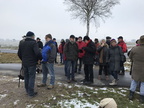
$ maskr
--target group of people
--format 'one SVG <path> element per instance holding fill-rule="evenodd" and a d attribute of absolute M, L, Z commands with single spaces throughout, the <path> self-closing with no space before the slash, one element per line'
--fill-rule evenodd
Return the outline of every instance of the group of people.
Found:
<path fill-rule="evenodd" d="M 106 78 L 107 81 L 109 79 L 108 75 L 113 74 L 111 75 L 115 78 L 114 79 L 110 85 L 117 85 L 118 78 L 118 74 L 123 75 L 125 74 L 124 65 L 123 65 L 126 60 L 126 58 L 124 54 L 125 53 L 127 52 L 127 46 L 125 42 L 124 43 L 123 38 L 122 36 L 118 37 L 118 44 L 117 41 L 115 39 L 111 39 L 111 37 L 107 36 L 106 39 L 102 39 L 99 43 L 99 40 L 96 38 L 93 43 L 89 36 L 85 36 L 83 39 L 80 35 L 78 38 L 73 35 L 71 35 L 69 41 L 65 42 L 64 39 L 62 39 L 60 45 L 59 44 L 58 50 L 60 54 L 60 60 L 65 66 L 65 76 L 67 76 L 68 83 L 70 83 L 72 81 L 76 81 L 74 75 L 74 74 L 78 72 L 80 75 L 82 67 L 83 63 L 84 65 L 84 69 L 85 77 L 83 81 L 84 84 L 89 84 L 93 83 L 93 77 L 94 79 L 93 72 L 93 66 L 94 64 L 99 66 L 99 74 L 98 79 L 101 80 L 101 76 L 104 71 Z M 70 71 L 71 67 L 73 69 Z"/>
<path fill-rule="evenodd" d="M 75 76 L 75 72 L 78 72 L 80 75 L 82 68 L 83 63 L 84 65 L 84 79 L 82 80 L 84 84 L 91 84 L 94 82 L 94 78 L 93 69 L 94 64 L 99 66 L 99 74 L 98 79 L 101 80 L 101 76 L 104 71 L 106 78 L 107 81 L 109 79 L 108 75 L 112 75 L 115 79 L 108 85 L 117 85 L 118 78 L 118 74 L 123 75 L 125 74 L 124 67 L 124 63 L 126 60 L 124 53 L 128 52 L 127 51 L 127 46 L 125 42 L 123 41 L 123 37 L 121 36 L 118 37 L 118 43 L 115 39 L 111 39 L 109 36 L 99 42 L 98 38 L 93 41 L 91 40 L 89 36 L 84 36 L 83 39 L 80 35 L 77 39 L 74 35 L 70 35 L 69 39 L 64 40 L 63 38 L 59 46 L 58 45 L 55 38 L 54 37 L 53 39 L 51 34 L 49 34 L 45 36 L 45 40 L 46 42 L 44 46 L 38 37 L 36 40 L 34 38 L 35 36 L 33 32 L 29 31 L 26 35 L 25 39 L 22 40 L 19 45 L 18 54 L 19 57 L 22 61 L 22 65 L 24 69 L 25 76 L 25 88 L 28 95 L 33 97 L 38 93 L 34 91 L 35 76 L 36 70 L 36 65 L 39 60 L 42 64 L 42 75 L 43 73 L 42 83 L 37 85 L 37 87 L 45 87 L 47 84 L 47 76 L 49 73 L 51 77 L 50 82 L 49 86 L 48 84 L 48 89 L 53 89 L 55 84 L 55 80 L 54 63 L 57 63 L 57 55 L 58 51 L 60 54 L 60 63 L 64 64 L 64 68 L 65 74 L 68 83 L 75 82 L 76 82 Z M 131 50 L 129 54 L 130 58 L 132 61 L 133 66 L 132 67 L 132 76 L 133 80 L 131 84 L 130 93 L 130 99 L 133 99 L 134 92 L 139 81 L 141 82 L 141 88 L 140 90 L 141 98 L 144 102 L 144 90 L 143 75 L 142 71 L 144 70 L 142 66 L 144 62 L 142 55 L 143 53 L 144 36 L 142 36 L 139 41 L 139 45 Z M 139 73 L 139 77 L 135 77 L 137 74 L 137 70 Z M 140 64 L 139 71 L 137 68 Z"/>

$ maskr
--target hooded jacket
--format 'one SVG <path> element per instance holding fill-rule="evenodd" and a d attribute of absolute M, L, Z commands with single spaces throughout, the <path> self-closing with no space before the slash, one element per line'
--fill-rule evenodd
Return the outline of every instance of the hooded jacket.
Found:
<path fill-rule="evenodd" d="M 57 53 L 56 47 L 53 41 L 51 40 L 47 42 L 46 43 L 42 50 L 42 59 L 43 57 L 42 62 L 54 63 L 56 56 L 56 51 Z"/>

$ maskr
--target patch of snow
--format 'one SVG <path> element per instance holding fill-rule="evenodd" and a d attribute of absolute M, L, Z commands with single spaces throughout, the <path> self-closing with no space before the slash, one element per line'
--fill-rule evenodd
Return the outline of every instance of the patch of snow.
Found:
<path fill-rule="evenodd" d="M 16 100 L 14 103 L 14 105 L 17 105 L 20 100 Z"/>
<path fill-rule="evenodd" d="M 68 86 L 68 88 L 72 88 L 72 86 Z"/>
<path fill-rule="evenodd" d="M 65 95 L 61 94 L 62 97 L 65 97 L 63 96 Z"/>
<path fill-rule="evenodd" d="M 0 100 L 6 97 L 8 94 L 2 94 L 4 95 L 0 94 Z"/>
<path fill-rule="evenodd" d="M 99 88 L 99 90 L 109 90 L 106 88 Z"/>
<path fill-rule="evenodd" d="M 56 97 L 53 97 L 53 100 L 56 100 Z"/>
<path fill-rule="evenodd" d="M 19 82 L 19 78 L 14 78 L 13 77 L 12 82 Z M 21 80 L 21 82 L 24 82 L 24 80 Z"/>
<path fill-rule="evenodd" d="M 91 103 L 89 103 L 87 100 L 84 100 L 84 99 L 81 101 L 77 99 L 71 99 L 71 100 L 62 100 L 62 101 L 58 102 L 58 104 L 56 104 L 61 106 L 61 108 L 66 107 L 66 108 L 70 108 L 71 106 L 73 106 L 73 108 L 85 108 L 88 107 L 88 108 L 98 108 L 98 102 L 95 102 L 95 104 L 91 104 Z M 83 102 L 82 102 L 83 101 Z"/>
<path fill-rule="evenodd" d="M 127 95 L 120 92 L 116 92 L 119 94 L 123 96 L 125 96 Z"/>
<path fill-rule="evenodd" d="M 50 108 L 50 106 L 46 105 L 44 105 L 44 108 Z"/>
<path fill-rule="evenodd" d="M 96 91 L 92 93 L 96 94 L 99 92 Z"/>
<path fill-rule="evenodd" d="M 31 105 L 27 105 L 26 108 L 34 108 L 35 105 L 33 104 L 29 104 Z"/>
<path fill-rule="evenodd" d="M 121 90 L 121 92 L 128 92 L 125 90 Z"/>

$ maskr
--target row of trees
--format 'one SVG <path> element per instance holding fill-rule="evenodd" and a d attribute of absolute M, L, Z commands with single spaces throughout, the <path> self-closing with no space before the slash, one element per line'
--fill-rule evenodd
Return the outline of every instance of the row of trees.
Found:
<path fill-rule="evenodd" d="M 72 12 L 72 14 L 73 18 L 77 19 L 78 17 L 85 25 L 86 23 L 87 30 L 86 35 L 89 35 L 90 27 L 90 23 L 93 22 L 94 22 L 96 26 L 97 24 L 97 19 L 100 18 L 104 21 L 106 17 L 107 18 L 110 17 L 112 14 L 111 10 L 115 5 L 119 4 L 119 1 L 121 0 L 65 0 L 64 4 L 68 5 L 68 11 Z"/>

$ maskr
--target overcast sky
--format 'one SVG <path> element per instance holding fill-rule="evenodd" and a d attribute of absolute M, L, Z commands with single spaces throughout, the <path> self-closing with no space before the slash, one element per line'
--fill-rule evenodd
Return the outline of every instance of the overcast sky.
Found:
<path fill-rule="evenodd" d="M 35 33 L 36 37 L 39 37 L 43 39 L 46 34 L 51 33 L 54 38 L 60 39 L 65 38 L 63 39 L 69 38 L 70 35 L 73 34 L 76 36 L 84 36 L 86 33 L 86 25 L 80 23 L 79 19 L 72 19 L 71 14 L 71 13 L 66 11 L 67 7 L 67 6 L 63 4 L 63 0 L 0 0 L 0 38 L 5 39 L 22 39 L 20 38 L 28 32 L 26 31 L 32 31 Z M 140 37 L 140 36 L 144 34 L 144 0 L 120 0 L 120 5 L 116 5 L 112 10 L 112 14 L 111 18 L 106 19 L 104 24 L 101 20 L 99 28 L 94 28 L 96 27 L 92 24 L 91 23 L 90 36 L 92 39 L 97 38 L 101 39 L 104 38 L 108 35 L 114 38 L 116 38 L 121 35 L 127 40 L 136 39 Z"/>

